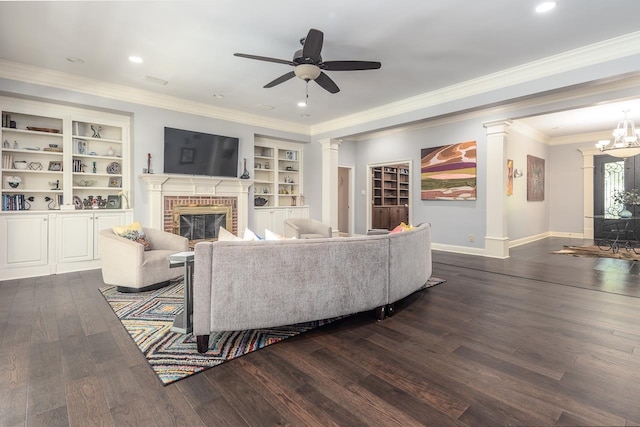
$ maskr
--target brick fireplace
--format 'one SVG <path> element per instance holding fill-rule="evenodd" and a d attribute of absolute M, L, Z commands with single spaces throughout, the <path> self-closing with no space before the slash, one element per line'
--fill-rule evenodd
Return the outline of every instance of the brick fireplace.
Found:
<path fill-rule="evenodd" d="M 183 175 L 153 174 L 144 174 L 139 176 L 142 183 L 143 191 L 148 203 L 148 223 L 151 228 L 162 229 L 169 232 L 174 232 L 176 210 L 179 218 L 181 212 L 186 212 L 187 218 L 183 223 L 190 227 L 195 227 L 196 236 L 204 229 L 209 235 L 216 226 L 212 222 L 214 218 L 204 218 L 203 215 L 216 215 L 222 213 L 230 213 L 230 218 L 225 217 L 224 222 L 226 228 L 236 234 L 248 227 L 249 191 L 252 181 L 232 178 L 206 177 Z"/>

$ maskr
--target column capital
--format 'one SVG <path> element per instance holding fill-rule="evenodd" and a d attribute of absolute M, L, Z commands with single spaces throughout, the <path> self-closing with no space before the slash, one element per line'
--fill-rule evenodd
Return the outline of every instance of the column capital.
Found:
<path fill-rule="evenodd" d="M 321 145 L 323 150 L 338 150 L 342 142 L 341 140 L 337 139 L 332 139 L 329 138 L 325 139 L 320 139 L 319 142 Z"/>
<path fill-rule="evenodd" d="M 487 137 L 489 135 L 503 133 L 508 134 L 508 130 L 512 123 L 512 121 L 502 119 L 495 121 L 490 122 L 486 122 L 482 125 L 487 129 L 486 133 Z"/>

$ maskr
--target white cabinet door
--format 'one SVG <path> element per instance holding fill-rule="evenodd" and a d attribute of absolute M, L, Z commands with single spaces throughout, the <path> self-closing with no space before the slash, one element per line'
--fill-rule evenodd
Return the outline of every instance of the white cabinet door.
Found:
<path fill-rule="evenodd" d="M 309 211 L 308 207 L 299 207 L 295 208 L 291 208 L 287 209 L 287 218 L 308 218 L 309 216 Z"/>
<path fill-rule="evenodd" d="M 271 221 L 272 213 L 273 209 L 256 209 L 254 212 L 254 227 L 253 231 L 260 236 L 264 238 L 264 229 L 271 229 Z M 244 230 L 239 230 L 238 233 L 240 234 L 244 232 Z"/>
<path fill-rule="evenodd" d="M 44 214 L 40 215 L 34 215 L 10 216 L 0 218 L 0 267 L 24 267 L 44 265 L 48 264 L 48 216 Z"/>
<path fill-rule="evenodd" d="M 274 209 L 271 219 L 272 221 L 271 226 L 269 229 L 275 233 L 282 235 L 284 235 L 284 221 L 287 217 L 287 209 Z"/>
<path fill-rule="evenodd" d="M 72 262 L 93 260 L 94 221 L 94 217 L 93 213 L 84 213 L 80 214 L 59 215 L 57 220 L 58 258 L 58 262 Z"/>
<path fill-rule="evenodd" d="M 103 212 L 99 213 L 96 213 L 94 217 L 94 259 L 100 259 L 99 242 L 98 236 L 100 231 L 106 229 L 110 229 L 115 226 L 119 226 L 126 225 L 126 219 L 124 213 L 112 212 Z"/>

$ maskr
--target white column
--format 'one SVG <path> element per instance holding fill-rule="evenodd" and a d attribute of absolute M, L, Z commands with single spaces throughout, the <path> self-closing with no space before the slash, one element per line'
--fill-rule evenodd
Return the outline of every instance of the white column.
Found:
<path fill-rule="evenodd" d="M 341 142 L 337 140 L 327 139 L 319 141 L 322 147 L 322 222 L 331 226 L 334 234 L 337 234 L 339 229 L 338 224 L 338 153 Z"/>
<path fill-rule="evenodd" d="M 579 150 L 583 156 L 583 214 L 583 238 L 588 239 L 594 239 L 594 224 L 593 220 L 594 210 L 594 200 L 593 196 L 594 192 L 594 155 L 602 154 L 596 147 L 591 147 L 587 148 L 580 148 Z"/>
<path fill-rule="evenodd" d="M 486 222 L 485 253 L 489 257 L 504 258 L 509 258 L 509 248 L 508 227 L 506 203 L 506 182 L 507 178 L 506 161 L 506 153 L 508 130 L 511 122 L 502 120 L 495 122 L 485 123 L 487 139 L 487 179 L 486 183 L 487 195 Z"/>

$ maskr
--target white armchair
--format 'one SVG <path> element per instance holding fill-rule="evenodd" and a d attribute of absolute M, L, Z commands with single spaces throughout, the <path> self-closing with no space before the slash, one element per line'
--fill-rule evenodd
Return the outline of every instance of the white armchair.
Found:
<path fill-rule="evenodd" d="M 316 220 L 304 218 L 289 218 L 284 221 L 284 229 L 285 237 L 301 239 L 321 238 L 326 237 L 332 237 L 332 227 Z"/>
<path fill-rule="evenodd" d="M 103 280 L 106 284 L 115 285 L 120 292 L 136 292 L 157 289 L 168 284 L 170 280 L 177 279 L 184 273 L 184 269 L 178 268 L 170 269 L 167 257 L 172 254 L 189 250 L 188 239 L 178 235 L 159 230 L 142 227 L 144 232 L 151 245 L 152 250 L 145 252 L 143 244 L 116 235 L 112 229 L 100 230 L 99 239 Z"/>

